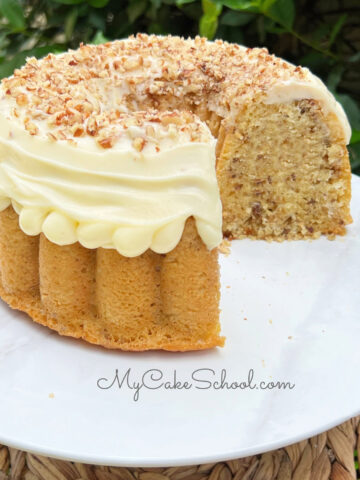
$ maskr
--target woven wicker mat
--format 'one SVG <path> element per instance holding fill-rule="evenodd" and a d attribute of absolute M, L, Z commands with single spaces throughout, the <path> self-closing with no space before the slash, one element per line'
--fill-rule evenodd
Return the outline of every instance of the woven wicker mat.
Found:
<path fill-rule="evenodd" d="M 0 445 L 0 480 L 139 480 L 352 480 L 360 478 L 359 473 L 355 466 L 354 455 L 355 450 L 360 451 L 360 415 L 326 432 L 290 446 L 259 455 L 218 463 L 184 467 L 162 468 L 129 468 L 94 466 L 52 459 L 27 453 Z"/>

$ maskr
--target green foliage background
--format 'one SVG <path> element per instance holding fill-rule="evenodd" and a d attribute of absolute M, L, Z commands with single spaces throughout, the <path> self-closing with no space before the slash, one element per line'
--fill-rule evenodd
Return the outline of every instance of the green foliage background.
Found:
<path fill-rule="evenodd" d="M 322 78 L 344 107 L 352 124 L 353 134 L 349 148 L 353 171 L 360 174 L 360 0 L 0 0 L 0 78 L 12 74 L 13 70 L 23 64 L 27 56 L 41 57 L 49 52 L 60 52 L 70 48 L 76 48 L 80 42 L 101 43 L 109 39 L 122 38 L 137 32 L 164 34 L 170 33 L 185 36 L 203 35 L 210 39 L 219 38 L 251 46 L 267 46 L 270 51 L 294 63 L 306 66 Z"/>

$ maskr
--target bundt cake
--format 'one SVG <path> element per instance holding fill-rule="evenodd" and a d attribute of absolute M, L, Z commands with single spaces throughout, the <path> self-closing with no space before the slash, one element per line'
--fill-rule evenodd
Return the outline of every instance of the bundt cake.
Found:
<path fill-rule="evenodd" d="M 130 350 L 162 349 L 179 351 L 208 348 L 223 345 L 224 339 L 219 334 L 219 267 L 216 247 L 222 240 L 222 225 L 221 205 L 215 170 L 215 141 L 206 125 L 189 112 L 149 112 L 126 114 L 113 111 L 108 140 L 113 143 L 111 150 L 95 145 L 95 140 L 84 136 L 78 139 L 77 151 L 71 141 L 48 140 L 46 123 L 37 122 L 38 133 L 35 137 L 22 130 L 21 125 L 4 115 L 5 103 L 1 102 L 1 152 L 0 177 L 3 209 L 0 213 L 0 264 L 1 276 L 0 295 L 10 306 L 27 312 L 34 320 L 59 332 L 111 348 Z"/>
<path fill-rule="evenodd" d="M 101 45 L 82 45 L 79 49 L 39 60 L 32 58 L 11 77 L 2 81 L 0 93 L 0 181 L 1 203 L 0 238 L 1 296 L 12 306 L 27 311 L 36 320 L 62 332 L 110 347 L 138 350 L 156 348 L 179 350 L 206 348 L 222 344 L 218 320 L 219 285 L 216 246 L 221 242 L 221 227 L 226 237 L 277 240 L 343 235 L 351 218 L 349 209 L 351 174 L 346 146 L 351 130 L 343 110 L 321 81 L 304 68 L 294 66 L 260 48 L 250 49 L 221 41 L 209 42 L 202 38 L 189 39 L 141 35 Z"/>

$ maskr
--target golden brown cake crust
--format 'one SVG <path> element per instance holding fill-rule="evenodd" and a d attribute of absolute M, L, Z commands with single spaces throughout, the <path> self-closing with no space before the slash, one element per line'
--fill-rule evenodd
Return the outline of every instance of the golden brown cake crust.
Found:
<path fill-rule="evenodd" d="M 174 342 L 164 343 L 160 346 L 152 346 L 145 342 L 141 345 L 137 345 L 135 349 L 130 345 L 123 345 L 117 341 L 113 341 L 105 336 L 94 337 L 90 332 L 82 332 L 80 336 L 76 324 L 71 324 L 65 327 L 62 325 L 60 329 L 58 322 L 53 318 L 44 313 L 40 299 L 30 294 L 23 294 L 20 296 L 5 292 L 2 283 L 0 283 L 0 297 L 12 308 L 26 313 L 37 323 L 56 331 L 61 335 L 68 336 L 75 338 L 81 338 L 90 343 L 102 346 L 109 349 L 119 349 L 125 351 L 135 351 L 158 350 L 175 351 L 182 352 L 194 350 L 203 350 L 215 347 L 224 347 L 225 337 L 218 336 L 214 337 L 203 343 L 195 342 Z"/>

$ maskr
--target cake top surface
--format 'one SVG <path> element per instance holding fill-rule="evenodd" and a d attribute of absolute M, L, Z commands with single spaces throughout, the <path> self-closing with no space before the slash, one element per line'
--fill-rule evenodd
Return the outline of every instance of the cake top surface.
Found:
<path fill-rule="evenodd" d="M 77 50 L 57 55 L 50 54 L 40 61 L 30 57 L 24 67 L 15 71 L 13 76 L 2 81 L 3 100 L 12 106 L 10 115 L 21 120 L 26 130 L 33 136 L 45 131 L 57 139 L 71 141 L 76 145 L 81 137 L 92 136 L 100 147 L 108 148 L 109 142 L 102 142 L 109 124 L 113 124 L 125 113 L 156 108 L 164 101 L 173 109 L 185 99 L 192 104 L 206 103 L 208 109 L 227 119 L 232 118 L 245 102 L 260 100 L 270 103 L 276 103 L 305 98 L 315 98 L 322 102 L 326 111 L 334 111 L 344 128 L 344 135 L 349 137 L 349 127 L 343 111 L 321 81 L 306 69 L 291 64 L 270 54 L 263 48 L 252 49 L 218 40 L 212 43 L 203 38 L 185 39 L 179 37 L 138 34 L 137 36 L 100 45 L 83 45 Z"/>

